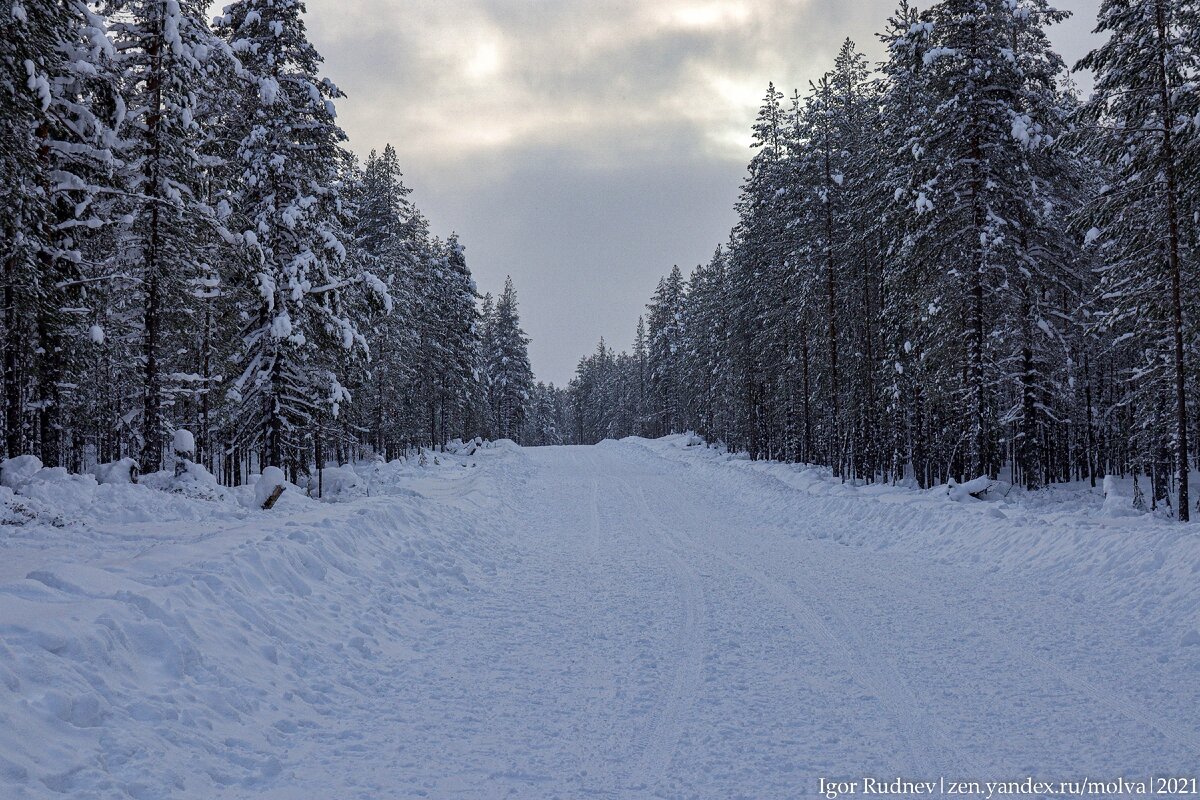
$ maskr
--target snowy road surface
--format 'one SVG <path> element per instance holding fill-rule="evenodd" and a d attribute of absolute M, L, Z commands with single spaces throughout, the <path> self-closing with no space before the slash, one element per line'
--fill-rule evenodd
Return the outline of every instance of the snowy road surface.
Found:
<path fill-rule="evenodd" d="M 818 777 L 995 780 L 1037 776 L 1062 781 L 1200 772 L 1200 637 L 1195 637 L 1196 547 L 1168 526 L 1124 527 L 1088 517 L 961 506 L 908 493 L 856 493 L 828 481 L 793 486 L 772 471 L 700 458 L 648 443 L 626 442 L 583 448 L 510 449 L 446 479 L 415 481 L 402 493 L 298 510 L 287 521 L 213 525 L 211 535 L 181 534 L 155 547 L 89 544 L 90 549 L 14 547 L 0 601 L 0 797 L 535 798 L 791 798 L 816 795 Z"/>

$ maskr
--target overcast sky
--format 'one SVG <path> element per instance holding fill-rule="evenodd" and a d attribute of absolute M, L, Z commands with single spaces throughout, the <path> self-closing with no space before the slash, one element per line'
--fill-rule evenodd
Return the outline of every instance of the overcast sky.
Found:
<path fill-rule="evenodd" d="M 829 68 L 842 40 L 849 35 L 875 62 L 883 55 L 875 36 L 896 3 L 892 0 L 308 0 L 309 35 L 326 59 L 326 72 L 349 96 L 339 104 L 339 118 L 360 156 L 389 142 L 397 148 L 415 201 L 441 236 L 457 230 L 481 291 L 499 291 L 507 273 L 514 278 L 537 377 L 565 384 L 579 358 L 592 350 L 602 334 L 618 350 L 629 347 L 635 324 L 660 275 L 677 263 L 686 270 L 709 258 L 735 222 L 732 207 L 748 160 L 749 129 L 769 80 L 789 94 Z M 1052 35 L 1070 64 L 1090 48 L 1098 0 L 1058 0 L 1076 15 Z"/>

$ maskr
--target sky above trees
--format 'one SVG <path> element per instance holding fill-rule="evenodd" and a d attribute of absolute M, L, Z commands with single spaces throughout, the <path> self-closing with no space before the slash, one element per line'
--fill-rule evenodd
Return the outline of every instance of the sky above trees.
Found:
<path fill-rule="evenodd" d="M 588 353 L 602 334 L 618 349 L 629 346 L 637 317 L 659 277 L 677 263 L 686 271 L 709 258 L 735 221 L 733 207 L 747 159 L 753 121 L 767 83 L 803 90 L 827 69 L 847 35 L 875 62 L 883 52 L 874 36 L 894 7 L 893 0 L 813 0 L 533 2 L 513 0 L 308 0 L 310 36 L 326 59 L 325 71 L 349 96 L 337 109 L 356 152 L 393 143 L 417 202 L 437 225 L 453 225 L 461 236 L 480 286 L 498 288 L 509 273 L 522 289 L 523 324 L 532 339 L 531 358 L 539 378 L 566 383 L 581 353 Z M 1075 17 L 1051 32 L 1055 45 L 1072 65 L 1098 40 L 1091 33 L 1099 0 L 1059 0 Z"/>

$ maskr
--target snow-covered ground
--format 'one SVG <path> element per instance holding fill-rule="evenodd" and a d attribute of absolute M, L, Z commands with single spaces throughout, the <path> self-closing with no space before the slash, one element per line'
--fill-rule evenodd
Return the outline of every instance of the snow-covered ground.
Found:
<path fill-rule="evenodd" d="M 153 488 L 63 478 L 25 487 L 35 521 L 0 527 L 0 798 L 146 798 L 792 798 L 815 795 L 819 778 L 1106 779 L 1195 774 L 1200 763 L 1200 535 L 1150 516 L 1123 516 L 1099 495 L 1082 491 L 980 502 L 945 492 L 842 485 L 821 470 L 741 461 L 673 437 L 576 448 L 524 449 L 505 445 L 427 465 L 390 465 L 328 476 L 345 502 L 318 504 L 289 489 L 272 512 L 249 510 L 248 489 L 207 500 Z"/>

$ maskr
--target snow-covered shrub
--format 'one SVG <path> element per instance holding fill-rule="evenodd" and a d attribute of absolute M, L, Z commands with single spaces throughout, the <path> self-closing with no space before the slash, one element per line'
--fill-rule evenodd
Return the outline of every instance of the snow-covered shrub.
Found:
<path fill-rule="evenodd" d="M 91 505 L 98 486 L 96 479 L 93 475 L 72 475 L 63 467 L 40 469 L 20 485 L 19 495 L 42 503 L 51 508 L 62 509 L 68 512 L 83 509 Z"/>
<path fill-rule="evenodd" d="M 129 456 L 116 461 L 108 463 L 98 464 L 93 468 L 93 474 L 99 484 L 122 484 L 137 483 L 138 462 Z"/>
<path fill-rule="evenodd" d="M 327 501 L 338 501 L 366 494 L 365 483 L 363 479 L 352 467 L 348 466 L 326 467 L 320 477 L 320 499 Z M 315 473 L 308 477 L 305 486 L 310 496 L 318 497 L 318 477 Z"/>
<path fill-rule="evenodd" d="M 181 494 L 192 498 L 216 501 L 229 501 L 232 497 L 231 492 L 220 485 L 216 478 L 203 465 L 187 460 L 182 460 L 174 472 L 167 470 L 152 473 L 141 478 L 141 484 L 149 488 Z"/>
<path fill-rule="evenodd" d="M 1102 515 L 1110 517 L 1130 516 L 1137 513 L 1133 507 L 1132 498 L 1123 495 L 1119 489 L 1118 480 L 1116 476 L 1109 474 L 1103 478 L 1103 487 L 1104 499 L 1102 507 Z"/>
<path fill-rule="evenodd" d="M 190 455 L 195 453 L 195 442 L 193 434 L 189 431 L 185 429 L 180 429 L 175 431 L 172 441 L 172 449 L 175 454 L 180 455 Z"/>
<path fill-rule="evenodd" d="M 23 525 L 33 522 L 43 522 L 60 528 L 64 523 L 62 516 L 56 513 L 42 503 L 18 496 L 12 489 L 6 486 L 0 486 L 0 525 Z"/>
<path fill-rule="evenodd" d="M 957 502 L 984 501 L 995 501 L 1008 495 L 1012 490 L 1012 485 L 1006 482 L 993 479 L 985 475 L 960 484 L 951 479 L 945 486 L 946 493 L 949 498 Z"/>

